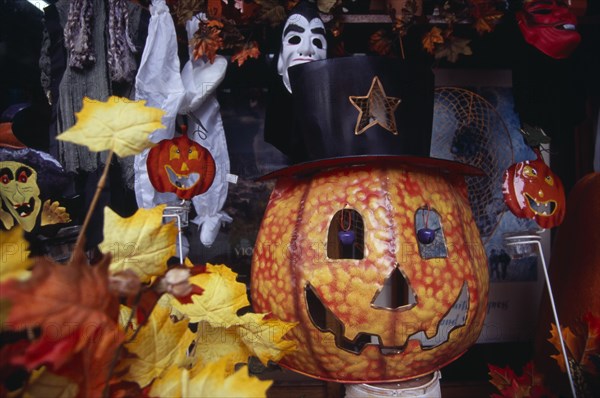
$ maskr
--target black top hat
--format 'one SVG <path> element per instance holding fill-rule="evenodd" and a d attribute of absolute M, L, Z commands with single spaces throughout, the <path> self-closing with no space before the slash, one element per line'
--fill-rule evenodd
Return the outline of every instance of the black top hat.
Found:
<path fill-rule="evenodd" d="M 355 56 L 311 62 L 291 67 L 289 72 L 293 96 L 293 121 L 290 125 L 290 131 L 280 131 L 292 145 L 286 155 L 300 163 L 265 175 L 260 179 L 268 179 L 309 174 L 324 168 L 370 163 L 397 164 L 410 164 L 463 174 L 474 175 L 484 174 L 479 169 L 463 163 L 430 157 L 434 91 L 433 74 L 429 68 L 398 59 L 378 57 Z"/>

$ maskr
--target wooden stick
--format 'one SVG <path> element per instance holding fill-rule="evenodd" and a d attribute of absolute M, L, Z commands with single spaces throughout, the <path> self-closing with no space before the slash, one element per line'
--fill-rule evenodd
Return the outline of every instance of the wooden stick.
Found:
<path fill-rule="evenodd" d="M 105 163 L 103 172 L 99 181 L 98 182 L 96 190 L 89 207 L 85 218 L 82 226 L 80 230 L 73 252 L 77 252 L 79 250 L 83 251 L 84 248 L 82 247 L 85 241 L 85 232 L 89 224 L 94 210 L 96 206 L 102 190 L 105 186 L 107 176 L 111 161 L 114 153 L 113 150 L 110 150 Z"/>

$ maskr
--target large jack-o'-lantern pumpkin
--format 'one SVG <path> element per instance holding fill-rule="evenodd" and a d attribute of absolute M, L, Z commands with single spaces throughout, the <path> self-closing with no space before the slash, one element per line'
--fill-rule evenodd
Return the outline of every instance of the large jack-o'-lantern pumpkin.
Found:
<path fill-rule="evenodd" d="M 149 179 L 155 189 L 160 192 L 171 192 L 176 194 L 178 198 L 188 200 L 207 191 L 212 184 L 215 176 L 215 161 L 208 150 L 184 134 L 170 140 L 163 140 L 149 151 L 147 162 Z"/>
<path fill-rule="evenodd" d="M 299 349 L 282 360 L 283 365 L 317 378 L 349 382 L 393 381 L 413 378 L 435 371 L 460 355 L 475 342 L 483 325 L 488 285 L 487 263 L 469 205 L 463 178 L 407 168 L 390 168 L 373 165 L 327 171 L 305 180 L 280 179 L 271 196 L 255 246 L 252 279 L 253 305 L 257 311 L 270 312 L 283 320 L 300 323 L 290 332 Z M 352 221 L 356 226 L 356 235 L 349 255 L 336 234 Z M 435 239 L 419 236 L 419 232 L 428 227 L 434 233 Z M 353 215 L 345 222 L 343 211 Z"/>
<path fill-rule="evenodd" d="M 254 310 L 272 313 L 281 319 L 299 324 L 287 334 L 298 343 L 297 351 L 285 356 L 280 363 L 294 370 L 317 378 L 348 383 L 385 382 L 407 380 L 431 373 L 457 358 L 475 342 L 482 328 L 486 311 L 488 284 L 487 259 L 469 206 L 464 176 L 451 171 L 473 173 L 455 163 L 429 157 L 433 103 L 433 79 L 430 70 L 399 61 L 365 57 L 353 57 L 313 62 L 289 68 L 294 100 L 294 128 L 289 138 L 304 145 L 309 159 L 264 177 L 278 179 L 267 206 L 254 249 L 251 280 L 251 293 Z"/>

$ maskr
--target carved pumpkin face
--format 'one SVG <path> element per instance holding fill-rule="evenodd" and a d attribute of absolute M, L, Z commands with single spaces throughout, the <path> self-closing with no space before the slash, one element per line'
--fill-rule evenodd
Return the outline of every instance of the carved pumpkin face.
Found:
<path fill-rule="evenodd" d="M 503 193 L 505 202 L 513 214 L 518 217 L 534 219 L 542 228 L 551 228 L 560 224 L 564 218 L 565 210 L 565 195 L 563 186 L 561 181 L 544 162 L 540 152 L 536 150 L 537 159 L 514 164 L 505 171 L 503 185 Z"/>
<path fill-rule="evenodd" d="M 188 200 L 207 191 L 211 186 L 215 176 L 215 162 L 209 151 L 197 143 L 189 139 L 186 134 L 170 140 L 164 140 L 150 150 L 147 160 L 147 167 L 150 181 L 155 189 L 160 192 L 171 192 L 176 194 L 178 198 Z"/>
<path fill-rule="evenodd" d="M 377 382 L 406 380 L 433 372 L 458 357 L 475 342 L 482 328 L 487 300 L 488 278 L 486 257 L 468 203 L 465 183 L 463 177 L 399 168 L 368 165 L 325 171 L 312 177 L 299 180 L 292 178 L 279 179 L 269 201 L 256 242 L 252 266 L 251 290 L 254 308 L 259 312 L 269 312 L 284 320 L 300 323 L 287 334 L 298 343 L 297 351 L 284 357 L 279 364 L 316 378 L 346 382 Z"/>

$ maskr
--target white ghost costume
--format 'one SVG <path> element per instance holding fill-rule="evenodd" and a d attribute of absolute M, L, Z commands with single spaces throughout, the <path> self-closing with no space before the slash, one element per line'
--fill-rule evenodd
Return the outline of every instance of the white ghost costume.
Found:
<path fill-rule="evenodd" d="M 174 137 L 177 114 L 188 115 L 188 137 L 208 150 L 214 159 L 216 168 L 214 181 L 207 191 L 192 198 L 191 201 L 197 215 L 191 222 L 200 228 L 200 243 L 209 247 L 215 240 L 222 223 L 233 221 L 222 209 L 228 192 L 228 183 L 236 181 L 236 176 L 230 175 L 230 164 L 225 135 L 215 93 L 217 88 L 224 78 L 227 66 L 227 60 L 219 55 L 212 64 L 201 59 L 194 61 L 190 51 L 190 59 L 180 73 L 180 66 L 177 50 L 177 39 L 174 25 L 165 0 L 154 0 L 150 8 L 151 16 L 148 31 L 148 36 L 136 80 L 136 100 L 147 100 L 146 105 L 161 108 L 166 112 L 162 120 L 166 128 L 154 131 L 149 138 L 155 143 Z M 135 171 L 135 190 L 138 207 L 151 208 L 160 204 L 181 202 L 174 193 L 156 191 L 150 181 L 146 162 L 149 149 L 136 156 L 134 165 Z M 198 18 L 193 18 L 185 25 L 190 40 L 198 26 Z M 203 127 L 198 126 L 198 120 Z"/>

